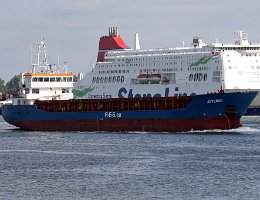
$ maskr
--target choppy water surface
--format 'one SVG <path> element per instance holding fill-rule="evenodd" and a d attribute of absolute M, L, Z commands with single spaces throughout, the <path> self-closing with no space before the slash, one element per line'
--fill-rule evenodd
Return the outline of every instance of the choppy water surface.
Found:
<path fill-rule="evenodd" d="M 207 131 L 183 133 L 148 133 L 70 132 L 28 132 L 18 130 L 4 122 L 0 116 L 0 199 L 45 199 L 164 199 L 228 199 L 260 200 L 260 117 L 244 117 L 242 121 L 245 127 L 234 130 L 224 131 Z"/>

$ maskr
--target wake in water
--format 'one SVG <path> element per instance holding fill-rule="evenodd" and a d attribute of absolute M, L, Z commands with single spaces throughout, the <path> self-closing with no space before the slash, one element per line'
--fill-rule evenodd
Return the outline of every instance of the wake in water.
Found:
<path fill-rule="evenodd" d="M 219 134 L 223 134 L 227 133 L 228 134 L 232 133 L 237 134 L 252 134 L 258 132 L 260 132 L 260 129 L 250 127 L 246 126 L 242 126 L 244 127 L 235 128 L 237 129 L 222 130 L 218 129 L 208 130 L 197 131 L 193 130 L 185 133 L 204 133 L 215 134 L 213 133 Z"/>

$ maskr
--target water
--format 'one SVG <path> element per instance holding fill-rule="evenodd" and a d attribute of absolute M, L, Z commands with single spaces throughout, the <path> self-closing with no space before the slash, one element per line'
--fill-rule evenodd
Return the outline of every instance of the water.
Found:
<path fill-rule="evenodd" d="M 33 132 L 21 131 L 6 123 L 0 118 L 0 199 L 6 200 L 13 199 L 37 200 L 70 199 L 76 200 L 83 199 L 93 200 L 98 199 L 168 199 L 204 199 L 209 200 L 214 199 L 229 200 L 233 199 L 246 200 L 260 200 L 260 117 L 244 117 L 242 121 L 245 127 L 234 130 L 226 131 L 207 131 L 169 134 L 163 133 L 127 133 L 69 132 L 65 133 L 59 132 Z"/>

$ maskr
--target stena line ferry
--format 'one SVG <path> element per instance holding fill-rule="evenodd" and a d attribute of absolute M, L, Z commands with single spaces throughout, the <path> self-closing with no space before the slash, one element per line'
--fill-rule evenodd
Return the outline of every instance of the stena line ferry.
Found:
<path fill-rule="evenodd" d="M 192 47 L 147 49 L 140 49 L 139 39 L 136 33 L 135 46 L 132 50 L 120 36 L 116 27 L 110 27 L 108 35 L 100 38 L 97 59 L 97 61 L 91 72 L 87 73 L 83 79 L 75 84 L 73 92 L 75 98 L 93 99 L 100 98 L 124 98 L 147 97 L 163 97 L 186 96 L 213 93 L 223 90 L 226 92 L 260 90 L 260 44 L 249 43 L 247 34 L 242 31 L 237 32 L 239 38 L 233 43 L 227 43 L 215 42 L 211 44 L 205 44 L 200 37 L 194 37 L 192 43 Z M 260 96 L 257 96 L 248 109 L 247 114 L 255 115 L 260 113 Z"/>

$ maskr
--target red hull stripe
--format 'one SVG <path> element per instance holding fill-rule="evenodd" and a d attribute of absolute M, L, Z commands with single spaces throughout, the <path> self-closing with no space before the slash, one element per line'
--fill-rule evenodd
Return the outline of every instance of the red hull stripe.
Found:
<path fill-rule="evenodd" d="M 93 120 L 50 120 L 12 121 L 13 125 L 29 130 L 46 131 L 114 131 L 136 131 L 159 132 L 180 132 L 194 130 L 220 129 L 231 129 L 241 127 L 240 118 L 203 118 L 199 119 L 151 119 L 153 120 L 145 119 L 135 119 L 131 120 L 117 119 Z"/>

